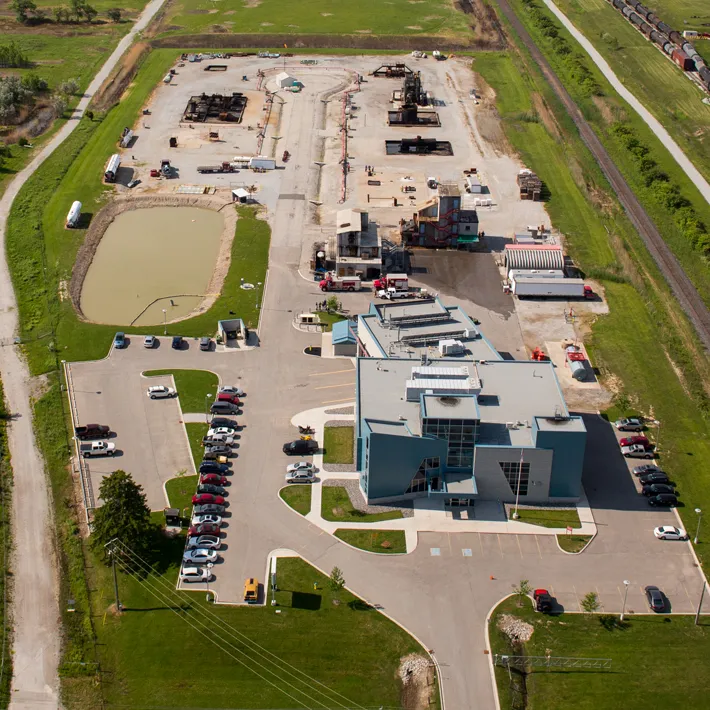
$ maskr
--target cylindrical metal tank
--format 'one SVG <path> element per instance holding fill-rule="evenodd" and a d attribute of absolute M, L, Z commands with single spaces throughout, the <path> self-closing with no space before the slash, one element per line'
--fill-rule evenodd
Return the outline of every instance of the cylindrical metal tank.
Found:
<path fill-rule="evenodd" d="M 632 13 L 629 17 L 630 21 L 636 25 L 640 27 L 644 23 L 644 19 L 640 16 L 635 13 Z"/>
<path fill-rule="evenodd" d="M 616 8 L 621 11 L 623 11 L 623 8 L 626 7 L 625 3 L 621 0 L 613 0 L 612 5 Z"/>
<path fill-rule="evenodd" d="M 669 36 L 673 32 L 673 28 L 672 28 L 664 22 L 660 21 L 657 24 L 658 29 L 663 32 Z"/>
<path fill-rule="evenodd" d="M 647 22 L 642 22 L 640 26 L 640 28 L 641 32 L 645 34 L 647 36 L 649 36 L 653 28 L 653 26 L 648 24 Z"/>
<path fill-rule="evenodd" d="M 587 376 L 586 368 L 584 362 L 572 360 L 568 362 L 570 369 L 571 374 L 574 379 L 578 381 L 582 381 L 586 380 Z"/>
<path fill-rule="evenodd" d="M 674 30 L 669 33 L 669 39 L 680 46 L 686 41 L 679 32 Z"/>
<path fill-rule="evenodd" d="M 633 11 L 631 8 L 627 7 L 626 7 L 622 9 L 622 13 L 628 18 L 632 13 L 633 15 Z"/>
<path fill-rule="evenodd" d="M 652 30 L 649 36 L 651 41 L 662 47 L 668 42 L 667 38 L 663 35 L 655 30 Z"/>

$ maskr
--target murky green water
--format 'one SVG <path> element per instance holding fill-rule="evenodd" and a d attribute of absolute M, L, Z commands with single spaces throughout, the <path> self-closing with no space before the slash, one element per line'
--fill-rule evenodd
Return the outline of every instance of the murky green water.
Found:
<path fill-rule="evenodd" d="M 121 213 L 111 224 L 102 238 L 84 282 L 81 295 L 81 309 L 87 318 L 95 322 L 128 326 L 137 318 L 136 325 L 157 324 L 187 315 L 203 300 L 216 263 L 223 224 L 223 216 L 212 210 L 188 207 L 153 207 Z"/>

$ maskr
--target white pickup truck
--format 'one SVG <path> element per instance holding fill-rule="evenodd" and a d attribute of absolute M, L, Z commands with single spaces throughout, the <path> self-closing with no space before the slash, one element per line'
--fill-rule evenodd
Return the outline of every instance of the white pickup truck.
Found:
<path fill-rule="evenodd" d="M 85 458 L 99 456 L 113 456 L 115 452 L 115 444 L 104 441 L 95 441 L 80 444 L 79 449 L 81 455 Z"/>
<path fill-rule="evenodd" d="M 621 452 L 625 458 L 636 458 L 653 459 L 654 455 L 652 451 L 647 450 L 642 444 L 635 444 L 628 446 L 621 446 Z"/>

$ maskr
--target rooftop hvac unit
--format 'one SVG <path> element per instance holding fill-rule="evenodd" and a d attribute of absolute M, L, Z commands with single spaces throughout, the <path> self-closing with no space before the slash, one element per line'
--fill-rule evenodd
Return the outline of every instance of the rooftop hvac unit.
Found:
<path fill-rule="evenodd" d="M 460 340 L 448 339 L 439 341 L 438 347 L 439 353 L 442 356 L 460 355 L 464 353 L 465 349 L 463 344 Z"/>

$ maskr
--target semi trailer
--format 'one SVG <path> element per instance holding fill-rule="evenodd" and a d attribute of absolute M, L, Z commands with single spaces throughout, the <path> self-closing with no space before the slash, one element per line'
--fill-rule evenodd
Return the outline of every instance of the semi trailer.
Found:
<path fill-rule="evenodd" d="M 514 278 L 510 280 L 512 293 L 519 298 L 571 298 L 592 299 L 595 295 L 590 286 L 584 284 L 582 279 L 567 278 L 563 279 L 549 278 Z"/>

